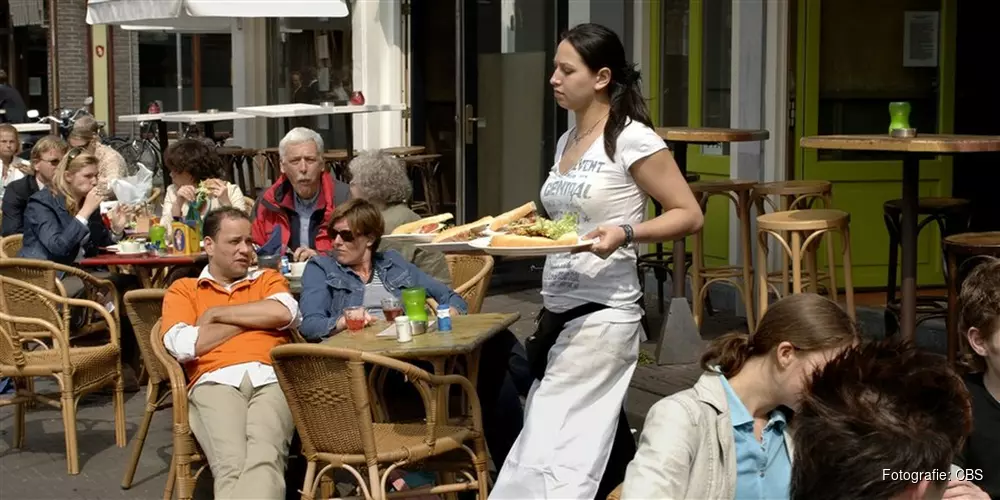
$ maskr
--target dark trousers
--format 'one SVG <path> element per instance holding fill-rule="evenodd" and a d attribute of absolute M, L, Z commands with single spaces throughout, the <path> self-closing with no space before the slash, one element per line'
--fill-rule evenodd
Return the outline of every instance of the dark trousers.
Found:
<path fill-rule="evenodd" d="M 631 432 L 624 409 L 622 409 L 619 416 L 617 428 L 609 458 L 596 495 L 595 500 L 605 500 L 610 493 L 620 484 L 624 481 L 627 466 L 635 456 L 637 449 L 636 442 Z"/>

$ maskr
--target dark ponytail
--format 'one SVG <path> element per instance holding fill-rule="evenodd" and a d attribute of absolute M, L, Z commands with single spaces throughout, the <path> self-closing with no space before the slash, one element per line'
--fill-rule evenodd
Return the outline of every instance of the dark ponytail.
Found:
<path fill-rule="evenodd" d="M 712 371 L 716 365 L 724 376 L 729 378 L 739 372 L 750 356 L 749 334 L 735 332 L 726 334 L 713 340 L 701 358 L 700 363 L 703 370 Z"/>
<path fill-rule="evenodd" d="M 700 360 L 703 370 L 712 371 L 716 365 L 727 378 L 737 375 L 750 357 L 767 355 L 782 342 L 788 342 L 801 352 L 845 347 L 856 343 L 860 337 L 857 325 L 838 304 L 824 297 L 809 292 L 784 297 L 771 305 L 758 324 L 752 335 L 741 333 L 730 333 L 713 340 Z"/>
<path fill-rule="evenodd" d="M 564 33 L 562 39 L 571 44 L 591 71 L 595 73 L 606 67 L 611 71 L 611 80 L 607 88 L 610 104 L 610 112 L 604 130 L 604 141 L 605 151 L 609 158 L 614 159 L 617 138 L 631 120 L 653 127 L 646 103 L 641 91 L 640 74 L 626 59 L 624 46 L 619 38 L 611 29 L 598 24 L 589 23 L 576 26 Z"/>

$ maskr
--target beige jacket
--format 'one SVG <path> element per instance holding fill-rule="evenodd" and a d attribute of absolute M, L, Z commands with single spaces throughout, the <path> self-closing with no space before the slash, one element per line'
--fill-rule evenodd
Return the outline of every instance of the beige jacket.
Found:
<path fill-rule="evenodd" d="M 735 444 L 732 423 L 725 390 L 719 373 L 705 372 L 692 388 L 672 395 L 657 402 L 648 412 L 635 458 L 628 466 L 621 499 L 731 499 L 735 497 L 736 470 Z M 785 441 L 790 459 L 793 455 L 793 444 L 786 426 Z"/>
<path fill-rule="evenodd" d="M 97 144 L 95 150 L 94 155 L 98 161 L 98 188 L 107 196 L 113 198 L 114 194 L 112 187 L 113 181 L 127 176 L 127 168 L 125 160 L 117 151 L 110 147 L 103 144 Z"/>

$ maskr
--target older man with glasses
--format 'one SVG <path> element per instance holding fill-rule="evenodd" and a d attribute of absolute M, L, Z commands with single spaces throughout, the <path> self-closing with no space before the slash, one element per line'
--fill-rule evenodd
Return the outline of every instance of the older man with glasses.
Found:
<path fill-rule="evenodd" d="M 335 207 L 350 198 L 350 189 L 348 185 L 335 179 L 327 170 L 323 159 L 324 143 L 322 137 L 312 129 L 297 127 L 288 132 L 278 145 L 281 164 L 281 176 L 259 199 L 253 211 L 253 240 L 260 248 L 258 252 L 263 255 L 275 255 L 288 253 L 295 262 L 305 261 L 321 252 L 329 252 L 334 242 L 327 229 L 329 218 Z"/>

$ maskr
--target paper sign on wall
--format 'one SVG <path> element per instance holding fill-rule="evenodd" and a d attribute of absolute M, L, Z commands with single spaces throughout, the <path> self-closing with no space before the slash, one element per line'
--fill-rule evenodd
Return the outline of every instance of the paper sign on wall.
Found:
<path fill-rule="evenodd" d="M 904 16 L 904 35 L 903 46 L 904 50 L 903 67 L 937 67 L 938 63 L 939 31 L 939 13 L 935 11 L 905 11 Z"/>

